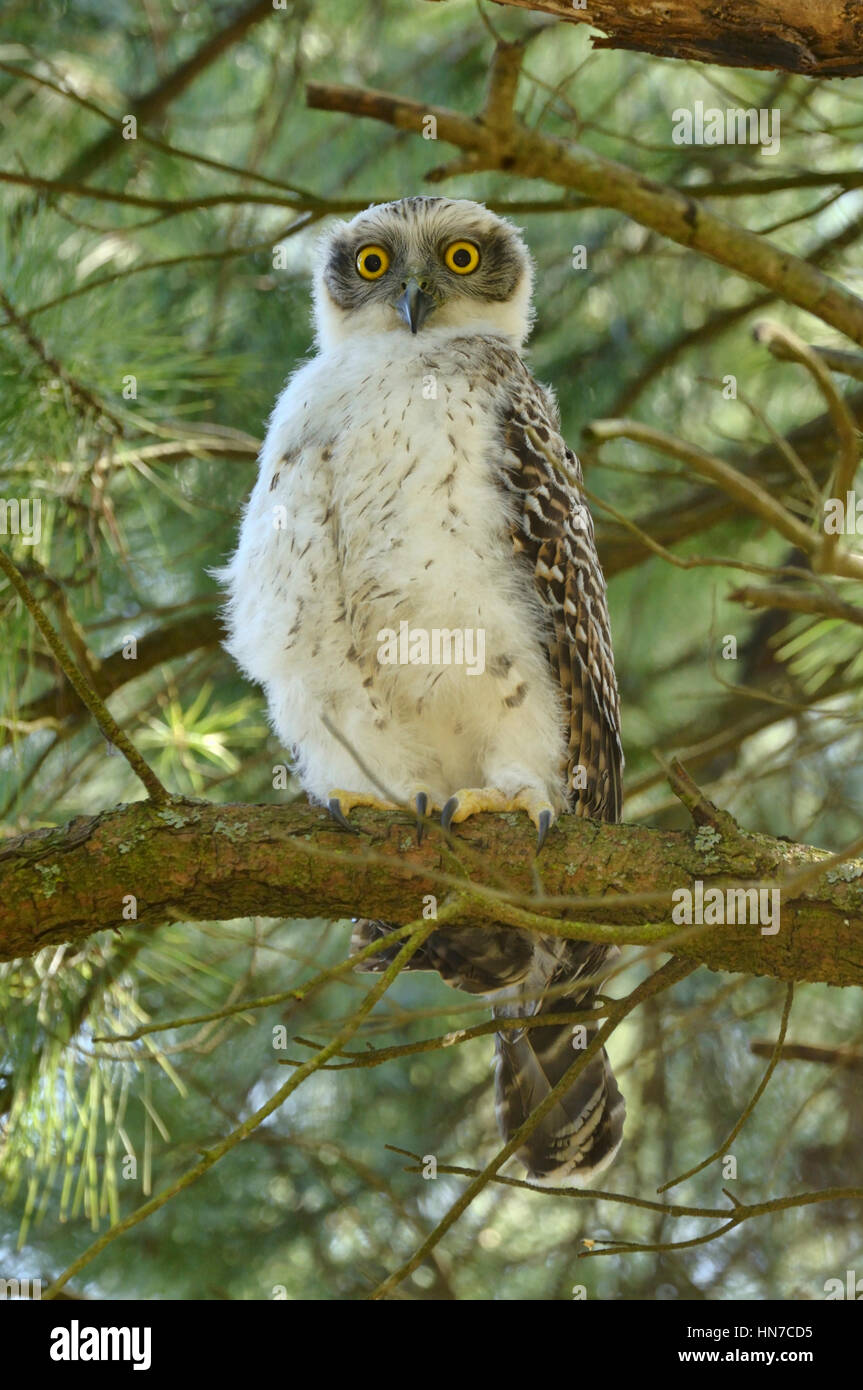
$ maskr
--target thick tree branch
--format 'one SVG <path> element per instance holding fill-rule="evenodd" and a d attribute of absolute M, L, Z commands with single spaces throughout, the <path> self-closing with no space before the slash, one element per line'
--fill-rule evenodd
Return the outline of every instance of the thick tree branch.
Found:
<path fill-rule="evenodd" d="M 574 23 L 586 23 L 602 31 L 603 37 L 591 36 L 595 47 L 634 50 L 672 58 L 700 61 L 732 67 L 762 68 L 822 77 L 847 77 L 863 73 L 863 28 L 858 7 L 840 0 L 748 0 L 744 3 L 719 4 L 712 0 L 599 0 L 498 0 L 503 3 L 551 14 Z"/>
<path fill-rule="evenodd" d="M 57 941 L 83 939 L 99 929 L 122 928 L 128 895 L 135 895 L 138 924 L 158 925 L 168 920 L 223 920 L 252 915 L 332 919 L 361 915 L 399 922 L 417 919 L 427 893 L 442 898 L 454 886 L 471 898 L 461 920 L 477 924 L 496 918 L 536 927 L 547 910 L 552 930 L 632 944 L 653 944 L 674 937 L 674 952 L 717 969 L 842 985 L 863 982 L 863 861 L 835 864 L 824 851 L 760 835 L 724 834 L 709 826 L 689 833 L 564 818 L 553 831 L 538 863 L 546 899 L 535 898 L 533 835 L 521 816 L 483 816 L 465 823 L 453 841 L 431 831 L 417 848 L 412 820 L 397 813 L 355 812 L 352 818 L 362 835 L 347 835 L 321 809 L 307 806 L 220 805 L 178 799 L 160 808 L 143 801 L 8 840 L 0 850 L 0 960 L 24 956 Z M 780 932 L 763 936 L 758 925 L 682 928 L 672 923 L 672 891 L 699 880 L 723 886 L 733 883 L 781 884 L 820 865 L 826 870 L 797 897 L 782 892 Z"/>

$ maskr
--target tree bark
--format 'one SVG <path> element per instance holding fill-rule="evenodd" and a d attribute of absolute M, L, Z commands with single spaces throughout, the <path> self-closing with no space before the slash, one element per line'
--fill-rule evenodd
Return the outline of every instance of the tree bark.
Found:
<path fill-rule="evenodd" d="M 481 816 L 462 824 L 451 842 L 431 827 L 418 847 L 412 821 L 403 814 L 355 810 L 351 819 L 361 833 L 353 836 L 336 826 L 322 809 L 306 805 L 219 805 L 178 799 L 158 809 L 145 800 L 15 838 L 0 848 L 0 960 L 30 955 L 47 944 L 82 940 L 98 930 L 123 927 L 132 894 L 139 924 L 157 926 L 169 920 L 225 920 L 248 915 L 332 919 L 363 915 L 405 924 L 422 916 L 425 894 L 442 901 L 454 887 L 468 894 L 464 923 L 507 920 L 506 904 L 482 899 L 484 891 L 503 888 L 529 910 L 568 917 L 562 934 L 635 944 L 656 944 L 685 930 L 672 922 L 672 891 L 702 879 L 706 887 L 745 882 L 772 886 L 822 862 L 826 870 L 794 896 L 783 890 L 779 933 L 764 936 L 756 923 L 703 927 L 666 948 L 715 969 L 842 985 L 863 983 L 863 860 L 832 866 L 825 851 L 737 830 L 727 816 L 719 829 L 709 826 L 688 832 L 596 823 L 567 815 L 553 829 L 538 861 L 533 856 L 534 833 L 523 816 Z M 568 907 L 531 902 L 536 865 L 547 897 L 567 897 Z"/>
<path fill-rule="evenodd" d="M 718 0 L 592 0 L 552 0 L 497 0 L 502 3 L 552 14 L 574 23 L 588 24 L 602 31 L 602 36 L 591 36 L 595 47 L 634 50 L 671 58 L 701 61 L 725 66 L 768 69 L 819 77 L 848 77 L 863 73 L 863 17 L 859 5 L 843 0 Z"/>

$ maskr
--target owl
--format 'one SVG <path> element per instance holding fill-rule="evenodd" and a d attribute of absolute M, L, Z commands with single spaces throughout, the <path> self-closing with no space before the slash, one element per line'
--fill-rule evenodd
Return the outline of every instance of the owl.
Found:
<path fill-rule="evenodd" d="M 364 211 L 324 236 L 314 278 L 315 354 L 290 377 L 273 410 L 235 554 L 226 568 L 228 651 L 266 694 L 272 722 L 311 801 L 326 807 L 345 828 L 356 805 L 415 807 L 420 824 L 437 812 L 446 829 L 481 811 L 523 811 L 536 826 L 538 849 L 561 813 L 611 820 L 619 818 L 623 758 L 606 595 L 578 461 L 563 440 L 553 394 L 534 380 L 520 354 L 532 321 L 532 262 L 518 230 L 475 201 L 411 196 Z M 480 929 L 453 924 L 434 931 L 408 967 L 436 970 L 451 986 L 489 997 L 494 1016 L 509 1022 L 496 1036 L 495 1097 L 500 1128 L 509 1138 L 569 1068 L 598 1025 L 541 1024 L 542 1015 L 585 1015 L 617 954 L 615 948 L 525 933 L 502 924 Z M 581 1185 L 610 1164 L 621 1143 L 625 1107 L 604 1050 L 592 1058 L 518 1152 L 533 1179 Z M 360 919 L 353 934 L 353 951 L 389 933 L 389 924 Z M 397 948 L 385 946 L 361 968 L 383 969 Z"/>

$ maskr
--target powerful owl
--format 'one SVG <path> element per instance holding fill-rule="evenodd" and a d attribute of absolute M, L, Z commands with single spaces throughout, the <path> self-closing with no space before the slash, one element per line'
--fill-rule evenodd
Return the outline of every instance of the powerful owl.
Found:
<path fill-rule="evenodd" d="M 318 352 L 290 378 L 273 411 L 235 555 L 226 569 L 228 649 L 247 674 L 265 688 L 274 728 L 291 752 L 304 791 L 344 824 L 355 805 L 415 805 L 420 816 L 437 809 L 446 828 L 480 811 L 524 810 L 537 827 L 539 846 L 559 813 L 614 820 L 619 816 L 623 759 L 606 596 L 578 461 L 562 438 L 554 396 L 534 380 L 519 354 L 531 324 L 532 263 L 516 228 L 472 201 L 413 197 L 365 210 L 324 237 L 313 286 Z M 589 1012 L 617 950 L 500 926 L 440 927 L 429 937 L 410 967 L 432 969 L 458 989 L 491 997 L 494 1015 L 507 1020 Z M 581 1184 L 610 1164 L 621 1142 L 625 1106 L 604 1051 L 594 1057 L 518 1152 L 533 1178 Z M 510 1137 L 575 1060 L 585 1030 L 558 1023 L 502 1030 L 496 1037 L 496 1105 L 502 1132 Z M 392 930 L 385 923 L 361 919 L 354 933 L 353 950 Z M 390 947 L 363 968 L 382 969 L 396 948 Z"/>

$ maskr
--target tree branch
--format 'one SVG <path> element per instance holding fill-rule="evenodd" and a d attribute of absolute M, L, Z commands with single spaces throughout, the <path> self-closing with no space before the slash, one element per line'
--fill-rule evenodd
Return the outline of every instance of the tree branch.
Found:
<path fill-rule="evenodd" d="M 839 862 L 823 851 L 758 834 L 726 836 L 711 826 L 690 832 L 597 823 L 566 815 L 552 831 L 538 863 L 546 896 L 535 896 L 533 836 L 521 816 L 481 816 L 463 824 L 453 839 L 430 831 L 419 848 L 408 814 L 354 811 L 352 819 L 361 835 L 345 835 L 322 809 L 299 802 L 289 806 L 229 805 L 174 799 L 165 807 L 139 802 L 8 840 L 0 849 L 0 960 L 25 956 L 58 941 L 83 939 L 98 930 L 123 927 L 124 898 L 135 895 L 138 924 L 157 926 L 168 920 L 226 920 L 247 915 L 333 919 L 361 915 L 398 922 L 416 919 L 428 894 L 440 897 L 454 886 L 470 900 L 459 920 L 467 925 L 502 919 L 532 929 L 669 949 L 715 969 L 842 985 L 863 983 L 863 861 Z M 679 928 L 672 921 L 672 891 L 700 879 L 717 886 L 741 882 L 788 885 L 807 868 L 820 876 L 795 895 L 781 892 L 780 932 L 766 936 L 753 924 Z M 461 850 L 472 866 L 470 880 L 455 854 Z"/>
<path fill-rule="evenodd" d="M 171 103 L 177 100 L 198 77 L 245 37 L 255 25 L 278 14 L 271 0 L 253 0 L 237 11 L 224 27 L 218 29 L 185 60 L 180 63 L 146 92 L 126 98 L 126 111 L 134 115 L 140 124 L 156 121 Z M 89 176 L 127 146 L 119 137 L 116 128 L 105 133 L 67 165 L 61 177 L 76 181 Z"/>
<path fill-rule="evenodd" d="M 821 570 L 846 578 L 863 579 L 863 555 L 853 552 L 828 553 L 826 542 L 830 537 L 822 537 L 805 525 L 766 489 L 751 477 L 727 464 L 724 460 L 658 429 L 634 420 L 594 420 L 586 428 L 587 437 L 600 442 L 623 438 L 637 442 L 682 461 L 695 473 L 713 482 L 744 508 L 760 518 L 804 553 L 815 557 Z"/>
<path fill-rule="evenodd" d="M 665 505 L 637 518 L 639 528 L 656 542 L 668 546 L 706 531 L 739 514 L 736 502 L 714 488 L 693 492 L 671 508 Z M 826 485 L 831 465 L 830 444 L 834 432 L 830 412 L 825 412 L 789 432 L 784 441 L 810 470 L 817 484 Z M 760 482 L 762 487 L 778 495 L 785 495 L 792 473 L 783 450 L 771 441 L 748 458 L 739 449 L 725 459 L 727 465 Z M 606 578 L 643 563 L 650 549 L 624 525 L 600 523 L 597 529 L 597 545 Z M 863 429 L 863 391 L 854 391 L 845 400 L 858 429 Z"/>
<path fill-rule="evenodd" d="M 116 691 L 159 665 L 187 656 L 200 649 L 217 646 L 223 635 L 223 629 L 217 613 L 204 608 L 187 617 L 183 617 L 143 634 L 138 641 L 136 659 L 126 659 L 122 645 L 103 659 L 93 682 L 96 693 L 104 699 Z M 86 707 L 72 686 L 65 681 L 61 681 L 23 706 L 19 712 L 21 722 L 33 722 L 46 718 L 61 720 L 69 718 L 77 722 L 86 716 Z M 130 619 L 127 626 L 133 633 L 140 619 Z M 0 748 L 6 741 L 0 729 Z M 201 600 L 202 606 L 208 602 L 205 595 Z"/>
<path fill-rule="evenodd" d="M 551 14 L 574 23 L 587 23 L 603 32 L 603 36 L 591 36 L 594 47 L 642 51 L 664 57 L 737 67 L 770 69 L 821 77 L 846 77 L 863 74 L 863 41 L 855 7 L 840 0 L 749 0 L 746 4 L 719 5 L 709 0 L 593 0 L 577 8 L 573 0 L 500 0 L 503 3 Z"/>

